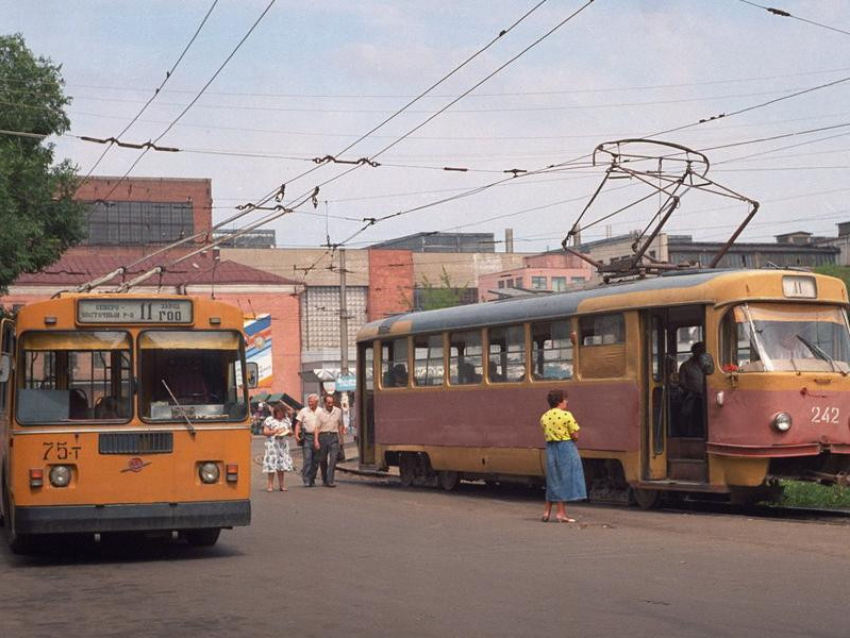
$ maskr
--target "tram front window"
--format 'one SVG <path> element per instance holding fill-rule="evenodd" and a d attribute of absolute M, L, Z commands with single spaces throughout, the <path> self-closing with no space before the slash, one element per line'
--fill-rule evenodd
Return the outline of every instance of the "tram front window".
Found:
<path fill-rule="evenodd" d="M 193 420 L 243 420 L 247 414 L 246 391 L 242 381 L 242 349 L 240 337 L 236 332 L 214 331 L 186 331 L 166 330 L 143 332 L 139 338 L 139 407 L 142 418 L 154 421 L 183 420 L 184 415 Z"/>
<path fill-rule="evenodd" d="M 844 310 L 834 306 L 750 303 L 736 306 L 725 316 L 722 327 L 723 369 L 727 371 L 753 372 L 758 371 L 773 371 L 850 372 L 850 332 Z"/>
<path fill-rule="evenodd" d="M 116 331 L 94 331 L 90 332 L 28 332 L 21 338 L 21 357 L 19 365 L 23 368 L 17 392 L 17 419 L 22 424 L 66 423 L 70 421 L 127 421 L 132 416 L 131 343 L 129 334 Z"/>

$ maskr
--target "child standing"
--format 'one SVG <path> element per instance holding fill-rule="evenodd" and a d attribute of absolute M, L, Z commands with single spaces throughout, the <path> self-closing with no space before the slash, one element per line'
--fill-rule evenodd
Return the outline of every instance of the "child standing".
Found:
<path fill-rule="evenodd" d="M 293 435 L 291 421 L 288 414 L 292 411 L 283 405 L 275 405 L 272 415 L 266 418 L 263 424 L 263 434 L 267 437 L 265 445 L 265 454 L 263 460 L 263 470 L 267 475 L 267 491 L 271 493 L 274 489 L 274 475 L 277 473 L 280 491 L 287 491 L 285 484 L 285 472 L 293 470 L 293 464 L 289 449 L 288 437 Z"/>

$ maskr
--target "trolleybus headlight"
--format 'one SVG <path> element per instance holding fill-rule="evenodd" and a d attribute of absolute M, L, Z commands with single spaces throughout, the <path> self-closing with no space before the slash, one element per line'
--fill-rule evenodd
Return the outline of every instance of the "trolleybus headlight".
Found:
<path fill-rule="evenodd" d="M 792 423 L 792 419 L 790 415 L 783 412 L 779 412 L 773 419 L 772 424 L 775 429 L 779 432 L 783 433 L 788 431 L 791 427 Z"/>
<path fill-rule="evenodd" d="M 49 474 L 49 479 L 52 486 L 59 488 L 65 487 L 70 483 L 71 477 L 71 470 L 68 466 L 60 465 L 56 465 L 51 468 Z"/>
<path fill-rule="evenodd" d="M 199 468 L 199 475 L 202 482 L 209 484 L 215 483 L 219 480 L 220 472 L 218 465 L 213 462 L 203 462 Z"/>

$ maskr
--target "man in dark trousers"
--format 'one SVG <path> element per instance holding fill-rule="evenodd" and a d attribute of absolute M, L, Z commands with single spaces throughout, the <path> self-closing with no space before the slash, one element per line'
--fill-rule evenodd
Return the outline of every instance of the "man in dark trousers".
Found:
<path fill-rule="evenodd" d="M 322 469 L 322 482 L 325 487 L 335 487 L 334 477 L 337 460 L 340 449 L 344 442 L 344 424 L 342 411 L 334 405 L 334 396 L 329 394 L 324 396 L 324 403 L 317 416 L 317 426 L 314 433 L 314 453 L 310 476 L 310 483 L 314 482 L 320 465 Z"/>

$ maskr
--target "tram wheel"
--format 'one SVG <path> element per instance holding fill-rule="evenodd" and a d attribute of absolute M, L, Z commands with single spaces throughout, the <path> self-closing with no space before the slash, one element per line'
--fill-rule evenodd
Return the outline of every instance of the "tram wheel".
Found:
<path fill-rule="evenodd" d="M 220 528 L 205 528 L 201 529 L 186 530 L 185 537 L 189 544 L 198 547 L 207 547 L 215 545 L 219 538 L 221 530 Z"/>
<path fill-rule="evenodd" d="M 399 460 L 399 472 L 401 484 L 405 487 L 409 487 L 413 485 L 416 474 L 416 458 L 415 454 L 407 452 L 401 452 Z"/>
<path fill-rule="evenodd" d="M 457 471 L 438 471 L 438 480 L 441 487 L 447 491 L 452 491 L 457 488 L 460 481 L 460 477 Z"/>
<path fill-rule="evenodd" d="M 633 500 L 640 508 L 648 510 L 657 508 L 661 502 L 661 492 L 657 490 L 638 488 L 633 488 L 631 491 Z"/>

